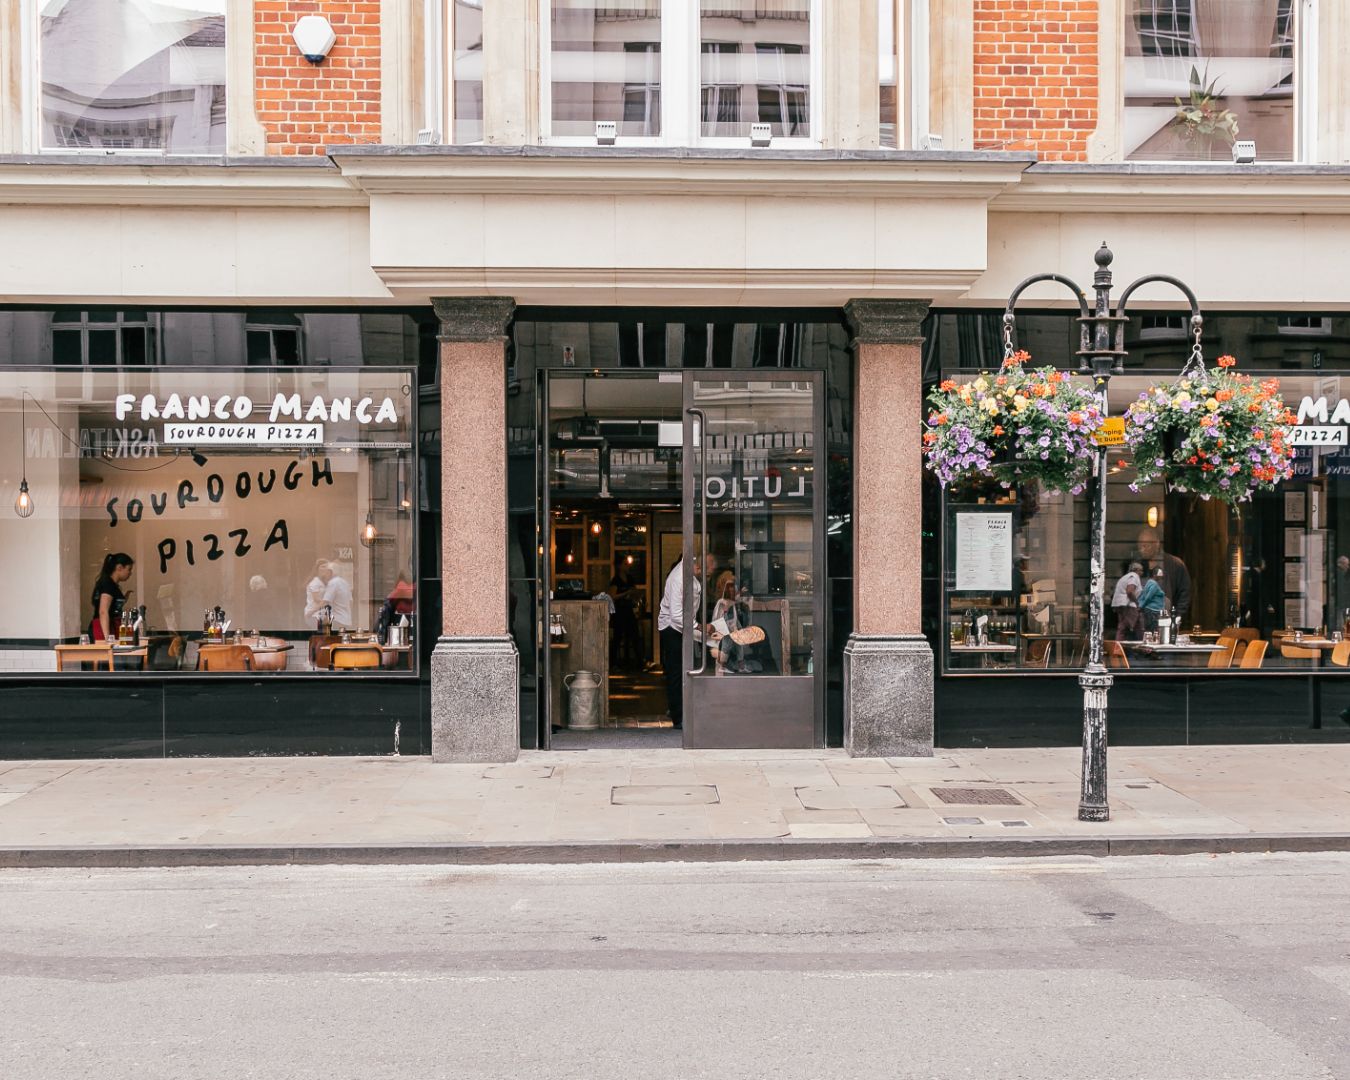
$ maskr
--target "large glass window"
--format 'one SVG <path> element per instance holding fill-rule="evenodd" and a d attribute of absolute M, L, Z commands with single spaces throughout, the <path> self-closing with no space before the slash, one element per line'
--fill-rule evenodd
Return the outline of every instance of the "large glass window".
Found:
<path fill-rule="evenodd" d="M 14 370 L 0 374 L 0 442 L 7 464 L 1 484 L 0 547 L 23 572 L 12 579 L 0 611 L 1 665 L 13 670 L 295 672 L 414 670 L 418 603 L 414 556 L 414 508 L 417 504 L 414 374 L 406 369 L 329 370 L 318 382 L 309 371 L 162 369 Z M 34 509 L 26 518 L 10 512 L 25 480 Z"/>
<path fill-rule="evenodd" d="M 1234 140 L 1255 140 L 1259 161 L 1291 161 L 1297 152 L 1296 123 L 1298 68 L 1305 62 L 1300 47 L 1299 0 L 1128 0 L 1125 43 L 1123 140 L 1127 160 L 1231 160 Z"/>
<path fill-rule="evenodd" d="M 41 144 L 44 149 L 152 151 L 181 154 L 225 152 L 226 103 L 225 0 L 40 0 L 40 57 Z"/>
<path fill-rule="evenodd" d="M 631 0 L 625 3 L 609 3 L 602 0 L 551 0 L 549 68 L 551 135 L 594 137 L 596 122 L 616 122 L 619 136 L 659 136 L 661 132 L 661 50 L 662 17 L 660 0 Z"/>
<path fill-rule="evenodd" d="M 1214 676 L 1252 673 L 1344 672 L 1350 651 L 1350 541 L 1350 366 L 1342 349 L 1340 317 L 1231 314 L 1208 320 L 1209 348 L 1238 354 L 1241 369 L 1260 378 L 1278 377 L 1284 402 L 1298 415 L 1295 477 L 1273 493 L 1262 493 L 1234 508 L 1154 484 L 1139 487 L 1127 447 L 1109 450 L 1105 603 L 1109 666 L 1135 674 Z M 930 631 L 941 646 L 944 673 L 955 674 L 1082 669 L 1088 632 L 1090 517 L 1088 497 L 1042 491 L 1034 482 L 1005 488 L 994 480 L 952 484 L 932 502 L 942 510 L 931 548 L 939 556 L 940 598 Z M 1174 315 L 1139 315 L 1126 333 L 1132 368 L 1153 368 L 1113 378 L 1109 390 L 1110 413 L 1117 415 L 1158 379 L 1177 377 L 1188 343 L 1169 333 Z M 983 315 L 937 316 L 928 346 L 942 373 L 963 379 L 998 360 L 981 355 Z M 1019 321 L 1020 338 L 1039 361 L 1071 368 L 1072 318 L 1032 315 Z M 1173 619 L 1173 648 L 1158 648 L 1162 618 Z M 1139 602 L 1149 581 L 1158 585 L 1158 595 Z M 953 362 L 965 354 L 974 358 L 970 366 Z"/>
<path fill-rule="evenodd" d="M 449 141 L 460 144 L 481 142 L 483 137 L 483 27 L 482 0 L 453 0 L 452 9 L 452 115 Z"/>

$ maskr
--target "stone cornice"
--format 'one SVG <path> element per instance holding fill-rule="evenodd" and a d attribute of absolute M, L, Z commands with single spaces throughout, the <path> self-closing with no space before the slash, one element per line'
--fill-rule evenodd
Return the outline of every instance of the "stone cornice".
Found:
<path fill-rule="evenodd" d="M 333 148 L 329 151 L 342 174 L 369 194 L 616 195 L 697 195 L 908 198 L 947 197 L 990 199 L 1017 181 L 1032 159 L 1012 154 L 925 154 L 905 152 L 764 151 L 756 154 L 737 151 L 637 151 L 600 153 L 579 148 L 540 148 L 354 147 Z"/>
<path fill-rule="evenodd" d="M 1022 174 L 1020 182 L 995 196 L 990 203 L 991 212 L 1190 214 L 1350 214 L 1350 171 L 1344 167 L 1189 165 L 1148 166 L 1132 165 L 1090 166 L 1064 165 L 1037 165 Z"/>
<path fill-rule="evenodd" d="M 844 313 L 855 344 L 913 344 L 922 341 L 921 325 L 930 307 L 928 300 L 854 299 L 845 306 Z"/>
<path fill-rule="evenodd" d="M 324 158 L 313 158 L 296 165 L 296 159 L 236 159 L 167 158 L 144 160 L 44 156 L 0 157 L 0 204 L 46 206 L 190 206 L 365 207 L 369 199 Z"/>

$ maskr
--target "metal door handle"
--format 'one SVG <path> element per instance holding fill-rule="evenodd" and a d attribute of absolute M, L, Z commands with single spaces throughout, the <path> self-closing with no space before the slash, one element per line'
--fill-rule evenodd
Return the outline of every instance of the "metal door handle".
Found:
<path fill-rule="evenodd" d="M 701 408 L 690 407 L 685 410 L 687 415 L 698 417 L 699 493 L 701 546 L 698 561 L 701 586 L 699 607 L 700 611 L 699 634 L 695 639 L 698 655 L 698 666 L 687 673 L 692 676 L 704 674 L 707 660 L 707 641 L 701 639 L 706 625 L 707 603 L 706 561 L 708 550 L 706 483 L 707 461 L 704 443 L 707 424 L 706 413 Z"/>

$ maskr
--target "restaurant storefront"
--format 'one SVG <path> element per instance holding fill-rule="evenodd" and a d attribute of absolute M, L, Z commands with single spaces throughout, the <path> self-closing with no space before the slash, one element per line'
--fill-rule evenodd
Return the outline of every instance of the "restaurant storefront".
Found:
<path fill-rule="evenodd" d="M 426 661 L 439 611 L 435 560 L 422 561 L 420 529 L 435 528 L 438 468 L 421 412 L 436 435 L 436 401 L 419 390 L 419 358 L 435 348 L 429 312 L 152 311 L 51 309 L 0 311 L 7 351 L 0 359 L 0 441 L 20 492 L 0 522 L 0 546 L 10 570 L 0 614 L 0 690 L 4 699 L 0 757 L 317 753 L 423 753 L 427 748 Z"/>
<path fill-rule="evenodd" d="M 1157 485 L 1138 485 L 1127 446 L 1109 450 L 1106 567 L 1106 660 L 1116 678 L 1110 701 L 1110 738 L 1117 745 L 1350 740 L 1350 642 L 1350 456 L 1348 452 L 1350 345 L 1344 316 L 1226 312 L 1206 318 L 1205 353 L 1235 355 L 1242 370 L 1259 379 L 1278 379 L 1283 399 L 1297 415 L 1295 477 L 1277 490 L 1232 507 Z M 1080 737 L 1081 692 L 1073 675 L 1083 667 L 1088 617 L 1089 499 L 984 479 L 941 488 L 930 480 L 925 492 L 925 628 L 938 660 L 935 742 L 941 746 L 1074 744 Z M 1127 370 L 1109 385 L 1110 412 L 1117 416 L 1157 380 L 1177 376 L 1189 346 L 1184 314 L 1136 314 L 1127 332 Z M 999 365 L 1001 311 L 933 313 L 927 324 L 926 377 L 929 386 L 944 378 L 968 378 Z M 1037 362 L 1072 370 L 1077 326 L 1067 313 L 1019 316 L 1019 339 Z M 1162 589 L 1153 611 L 1130 604 L 1128 585 L 1153 578 Z"/>

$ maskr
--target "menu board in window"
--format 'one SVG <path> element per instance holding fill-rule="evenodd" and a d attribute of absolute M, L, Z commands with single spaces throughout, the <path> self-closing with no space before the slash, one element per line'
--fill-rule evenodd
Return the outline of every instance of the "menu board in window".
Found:
<path fill-rule="evenodd" d="M 1013 514 L 1009 511 L 958 511 L 955 516 L 955 590 L 975 592 L 1010 592 L 1013 587 Z"/>

